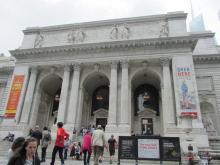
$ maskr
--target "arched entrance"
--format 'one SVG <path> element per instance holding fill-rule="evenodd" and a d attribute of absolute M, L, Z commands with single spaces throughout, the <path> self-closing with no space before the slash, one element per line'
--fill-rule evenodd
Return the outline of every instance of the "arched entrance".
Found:
<path fill-rule="evenodd" d="M 40 126 L 41 130 L 44 126 L 46 126 L 50 128 L 55 124 L 56 124 L 57 115 L 59 106 L 59 102 L 60 94 L 61 90 L 62 80 L 58 75 L 54 74 L 51 74 L 47 76 L 40 82 L 39 89 L 40 92 L 38 112 L 37 117 L 36 124 Z"/>
<path fill-rule="evenodd" d="M 101 125 L 105 130 L 105 127 L 107 123 L 108 116 L 109 102 L 109 80 L 105 74 L 98 72 L 94 72 L 96 73 L 91 74 L 85 79 L 83 84 L 84 94 L 82 113 L 82 119 L 81 126 L 84 127 Z"/>
<path fill-rule="evenodd" d="M 131 82 L 132 88 L 131 94 L 132 100 L 132 111 L 131 118 L 132 122 L 131 127 L 135 134 L 148 135 L 160 134 L 161 132 L 161 121 L 160 109 L 161 101 L 159 96 L 160 94 L 160 80 L 157 75 L 156 73 L 151 70 L 146 69 L 142 69 L 137 72 L 133 77 Z"/>

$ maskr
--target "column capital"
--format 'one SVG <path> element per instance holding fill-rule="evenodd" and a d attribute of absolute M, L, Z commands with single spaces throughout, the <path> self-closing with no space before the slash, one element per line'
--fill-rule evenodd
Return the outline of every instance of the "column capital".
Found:
<path fill-rule="evenodd" d="M 66 72 L 70 72 L 70 67 L 71 65 L 69 64 L 65 64 L 64 67 L 64 71 Z"/>
<path fill-rule="evenodd" d="M 128 60 L 121 60 L 120 63 L 122 68 L 128 68 L 129 62 Z"/>
<path fill-rule="evenodd" d="M 169 66 L 171 59 L 167 57 L 160 57 L 160 64 L 163 66 Z"/>
<path fill-rule="evenodd" d="M 118 65 L 118 61 L 111 61 L 111 69 L 117 69 Z"/>
<path fill-rule="evenodd" d="M 79 63 L 74 63 L 72 64 L 74 71 L 80 71 L 81 67 L 81 64 Z"/>
<path fill-rule="evenodd" d="M 30 67 L 30 72 L 33 73 L 37 73 L 38 71 L 38 67 L 37 66 L 34 66 Z"/>

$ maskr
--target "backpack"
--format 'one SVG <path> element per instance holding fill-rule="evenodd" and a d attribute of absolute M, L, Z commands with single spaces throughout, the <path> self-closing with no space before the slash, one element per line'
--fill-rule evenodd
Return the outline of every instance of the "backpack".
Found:
<path fill-rule="evenodd" d="M 44 137 L 44 138 L 46 141 L 50 141 L 51 137 L 50 134 L 46 134 Z"/>

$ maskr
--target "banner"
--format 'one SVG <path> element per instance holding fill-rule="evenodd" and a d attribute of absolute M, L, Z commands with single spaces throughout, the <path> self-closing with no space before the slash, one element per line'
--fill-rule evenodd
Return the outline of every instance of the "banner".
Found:
<path fill-rule="evenodd" d="M 9 96 L 7 105 L 5 113 L 5 118 L 14 118 L 16 114 L 18 104 L 22 88 L 24 81 L 24 75 L 15 75 L 14 78 L 11 89 L 10 94 Z"/>
<path fill-rule="evenodd" d="M 180 115 L 189 117 L 196 118 L 198 114 L 197 113 L 197 102 L 196 104 L 197 97 L 195 89 L 196 90 L 195 84 L 196 86 L 195 77 L 195 73 L 194 73 L 192 57 L 176 57 L 174 58 L 173 59 L 173 72 L 175 88 L 175 92 L 177 108 L 178 109 L 180 110 Z"/>
<path fill-rule="evenodd" d="M 160 159 L 160 152 L 159 139 L 138 139 L 138 159 Z"/>

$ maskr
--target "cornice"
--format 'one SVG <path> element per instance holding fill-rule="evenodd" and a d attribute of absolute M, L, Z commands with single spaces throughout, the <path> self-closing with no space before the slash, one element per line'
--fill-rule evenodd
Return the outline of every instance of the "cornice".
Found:
<path fill-rule="evenodd" d="M 193 56 L 193 59 L 194 63 L 198 64 L 202 64 L 213 63 L 213 64 L 216 63 L 220 63 L 220 54 L 208 54 L 204 55 L 197 55 Z"/>
<path fill-rule="evenodd" d="M 25 49 L 21 49 L 11 50 L 10 52 L 14 57 L 18 59 L 21 58 L 26 58 L 26 55 L 36 55 L 53 53 L 70 52 L 75 52 L 92 51 L 96 51 L 103 50 L 108 49 L 106 50 L 125 48 L 138 48 L 143 47 L 151 49 L 154 48 L 162 48 L 167 49 L 165 48 L 182 47 L 188 47 L 192 50 L 194 49 L 198 39 L 190 36 L 183 36 L 181 37 L 172 37 L 156 38 L 148 39 L 128 40 L 114 41 L 108 42 L 94 43 L 82 44 L 78 44 L 61 46 L 49 47 L 39 48 Z"/>

